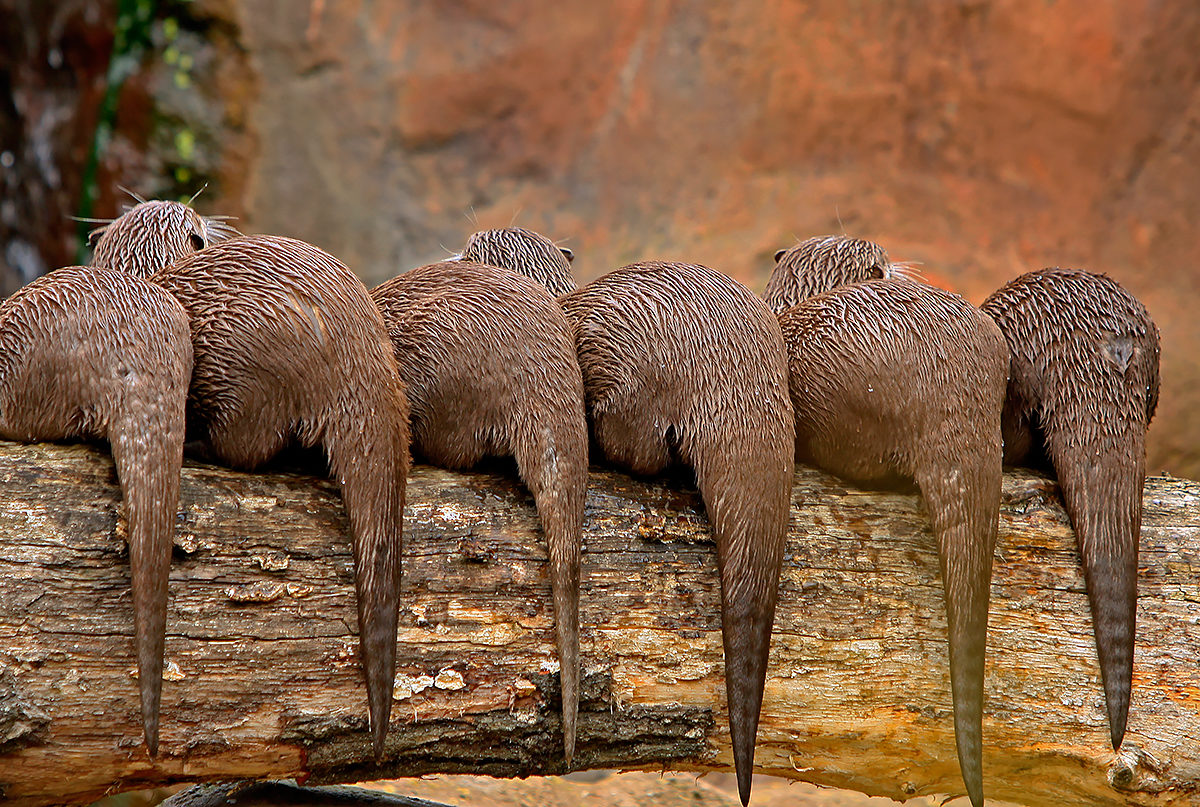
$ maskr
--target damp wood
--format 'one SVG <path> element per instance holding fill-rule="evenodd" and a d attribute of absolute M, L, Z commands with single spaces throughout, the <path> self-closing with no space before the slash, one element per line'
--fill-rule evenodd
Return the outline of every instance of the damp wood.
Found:
<path fill-rule="evenodd" d="M 193 463 L 185 467 L 171 576 L 159 756 L 149 759 L 141 735 L 121 497 L 109 455 L 97 447 L 0 444 L 0 789 L 12 805 L 85 803 L 105 793 L 184 781 L 294 777 L 314 784 L 450 771 L 515 776 L 560 773 L 563 765 L 554 631 L 545 550 L 532 500 L 507 466 L 465 475 L 416 466 L 409 480 L 397 675 L 385 764 L 374 765 L 357 644 L 348 523 L 334 482 L 293 474 L 250 475 Z M 1052 480 L 1023 472 L 1006 474 L 992 592 L 984 722 L 984 779 L 987 798 L 1029 805 L 1184 805 L 1200 794 L 1200 483 L 1152 477 L 1145 488 L 1133 705 L 1122 754 L 1111 752 L 1088 607 L 1074 539 Z M 918 496 L 862 491 L 804 466 L 798 472 L 756 758 L 759 771 L 896 798 L 962 792 L 955 755 L 937 548 Z M 580 621 L 583 665 L 576 768 L 729 770 L 731 757 L 725 722 L 716 553 L 697 493 L 678 480 L 645 481 L 594 468 L 589 479 Z"/>

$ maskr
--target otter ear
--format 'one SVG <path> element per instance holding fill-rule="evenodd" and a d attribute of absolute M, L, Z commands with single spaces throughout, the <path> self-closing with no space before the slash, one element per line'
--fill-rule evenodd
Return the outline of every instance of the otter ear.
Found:
<path fill-rule="evenodd" d="M 199 251 L 205 248 L 206 244 L 204 236 L 200 233 L 193 231 L 189 236 L 189 242 L 192 249 L 196 251 Z"/>
<path fill-rule="evenodd" d="M 574 254 L 572 250 L 568 248 L 564 247 L 558 247 L 563 254 L 569 263 L 574 261 Z"/>
<path fill-rule="evenodd" d="M 777 251 L 774 255 L 774 260 L 777 264 L 781 259 L 789 250 L 785 248 L 786 249 L 781 249 Z"/>
<path fill-rule="evenodd" d="M 104 233 L 107 229 L 108 225 L 106 225 L 90 230 L 87 235 L 86 242 L 88 247 L 94 248 Z"/>

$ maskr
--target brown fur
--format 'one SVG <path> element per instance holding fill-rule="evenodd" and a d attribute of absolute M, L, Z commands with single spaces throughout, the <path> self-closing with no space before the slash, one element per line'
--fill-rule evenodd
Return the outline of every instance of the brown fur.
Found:
<path fill-rule="evenodd" d="M 793 470 L 794 419 L 787 393 L 786 354 L 778 324 L 765 305 L 740 284 L 704 266 L 650 262 L 620 268 L 560 300 L 574 329 L 595 441 L 609 460 L 639 474 L 658 474 L 675 459 L 692 466 L 716 538 L 722 593 L 722 618 L 729 717 L 740 796 L 744 805 L 749 800 L 754 748 L 787 525 Z"/>
<path fill-rule="evenodd" d="M 775 253 L 776 264 L 768 280 L 763 296 L 768 305 L 777 315 L 794 305 L 824 291 L 847 284 L 896 276 L 903 271 L 903 265 L 890 263 L 886 251 L 874 242 L 837 235 L 810 238 L 789 249 L 782 249 Z"/>
<path fill-rule="evenodd" d="M 142 201 L 113 221 L 91 231 L 88 241 L 94 245 L 92 265 L 105 267 L 141 277 L 145 277 L 185 256 L 210 245 L 240 234 L 221 217 L 204 218 L 184 203 L 162 200 Z"/>
<path fill-rule="evenodd" d="M 997 534 L 1002 471 L 1001 412 L 1007 380 L 1008 356 L 1003 336 L 990 320 L 957 295 L 907 280 L 881 279 L 837 288 L 801 302 L 780 314 L 780 324 L 789 350 L 791 398 L 796 412 L 796 458 L 855 481 L 888 483 L 897 478 L 915 479 L 925 500 L 938 541 L 948 625 L 956 742 L 963 778 L 973 805 L 982 805 L 981 726 L 988 601 L 993 552 Z M 820 285 L 820 274 L 807 278 L 811 287 Z"/>
<path fill-rule="evenodd" d="M 477 232 L 471 236 L 459 257 L 464 260 L 508 269 L 531 278 L 546 287 L 556 298 L 575 290 L 577 286 L 572 275 L 570 263 L 574 256 L 569 249 L 559 247 L 547 238 L 535 232 L 520 227 L 511 227 Z"/>
<path fill-rule="evenodd" d="M 533 493 L 548 545 L 561 674 L 564 744 L 567 765 L 573 760 L 578 699 L 579 653 L 578 607 L 580 551 L 588 461 L 587 430 L 582 379 L 570 326 L 554 299 L 541 285 L 511 271 L 457 260 L 416 268 L 373 289 L 372 296 L 383 314 L 409 398 L 413 445 L 434 464 L 455 469 L 474 467 L 484 456 L 514 456 L 521 477 Z"/>
<path fill-rule="evenodd" d="M 353 535 L 361 654 L 365 672 L 375 754 L 380 756 L 388 725 L 395 668 L 403 505 L 409 458 L 408 409 L 384 323 L 362 282 L 335 258 L 308 244 L 285 238 L 258 236 L 232 239 L 188 256 L 150 277 L 182 302 L 190 321 L 195 360 L 189 403 L 190 424 L 201 429 L 214 456 L 233 467 L 251 469 L 268 461 L 289 442 L 322 447 L 340 484 Z"/>
<path fill-rule="evenodd" d="M 1006 336 L 1013 363 L 1004 414 L 1005 462 L 1019 464 L 1040 453 L 1053 464 L 1082 555 L 1107 706 L 1113 749 L 1119 749 L 1125 732 L 1131 690 L 1136 610 L 1137 563 L 1145 469 L 1145 432 L 1156 408 L 1159 382 L 1159 332 L 1142 303 L 1108 277 L 1075 270 L 1049 269 L 1020 276 L 993 294 L 982 304 Z"/>
<path fill-rule="evenodd" d="M 169 567 L 176 514 L 185 429 L 185 401 L 193 362 L 186 313 L 167 293 L 143 280 L 105 269 L 68 267 L 30 283 L 0 305 L 0 437 L 22 441 L 102 438 L 109 441 L 123 495 L 130 557 L 136 652 L 144 733 L 150 755 L 157 754 Z"/>

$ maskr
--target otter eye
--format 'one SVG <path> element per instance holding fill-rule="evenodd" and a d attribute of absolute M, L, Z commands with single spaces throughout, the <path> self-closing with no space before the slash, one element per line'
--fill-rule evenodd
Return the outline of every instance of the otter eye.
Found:
<path fill-rule="evenodd" d="M 205 248 L 205 242 L 203 238 L 200 234 L 193 232 L 190 236 L 190 242 L 193 249 L 197 251 L 201 250 Z"/>
<path fill-rule="evenodd" d="M 774 258 L 775 262 L 778 263 L 788 250 L 786 249 L 780 249 L 775 253 Z"/>

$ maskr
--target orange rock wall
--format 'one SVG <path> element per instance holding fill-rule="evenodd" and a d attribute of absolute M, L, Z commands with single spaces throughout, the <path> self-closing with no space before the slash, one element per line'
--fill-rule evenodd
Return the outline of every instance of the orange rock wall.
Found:
<path fill-rule="evenodd" d="M 245 228 L 307 238 L 341 257 L 371 282 L 458 249 L 471 229 L 514 222 L 543 231 L 575 249 L 578 275 L 586 279 L 633 260 L 653 257 L 705 262 L 761 289 L 775 250 L 803 237 L 842 230 L 884 243 L 895 259 L 920 262 L 927 277 L 976 301 L 1018 273 L 1054 264 L 1106 271 L 1145 301 L 1163 331 L 1163 395 L 1150 440 L 1150 468 L 1200 478 L 1200 303 L 1196 222 L 1200 207 L 1200 6 L 1191 3 L 1077 0 L 839 0 L 743 2 L 632 0 L 593 3 L 475 0 L 376 2 L 354 0 L 199 0 L 194 13 L 231 30 L 250 76 L 215 76 L 246 128 L 204 207 L 241 214 Z"/>

